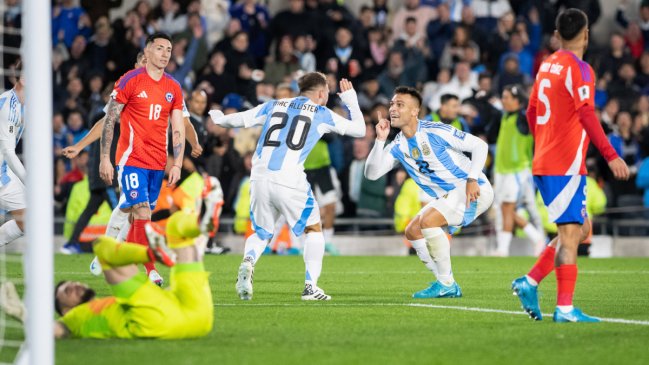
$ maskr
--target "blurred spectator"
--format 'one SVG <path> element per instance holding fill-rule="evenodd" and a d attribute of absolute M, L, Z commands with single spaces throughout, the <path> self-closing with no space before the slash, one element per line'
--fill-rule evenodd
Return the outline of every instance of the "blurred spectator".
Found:
<path fill-rule="evenodd" d="M 176 0 L 161 0 L 158 10 L 159 16 L 156 22 L 156 30 L 164 32 L 168 34 L 174 34 L 183 31 L 187 26 L 187 15 L 180 12 L 180 6 Z"/>
<path fill-rule="evenodd" d="M 484 29 L 494 29 L 489 36 L 488 41 L 489 46 L 487 49 L 483 49 L 487 62 L 488 68 L 494 70 L 498 67 L 498 63 L 502 54 L 506 52 L 508 48 L 510 36 L 515 30 L 515 15 L 511 12 L 507 12 L 500 16 L 495 27 L 496 28 L 483 25 Z"/>
<path fill-rule="evenodd" d="M 646 50 L 641 56 L 639 60 L 639 65 L 638 72 L 636 78 L 635 83 L 641 87 L 642 87 L 642 93 L 649 96 L 649 50 Z"/>
<path fill-rule="evenodd" d="M 390 12 L 388 8 L 387 0 L 373 0 L 373 5 L 372 9 L 375 15 L 375 25 L 378 27 L 386 27 L 387 25 L 388 16 Z"/>
<path fill-rule="evenodd" d="M 85 52 L 87 56 L 89 71 L 95 73 L 104 74 L 107 70 L 107 64 L 109 60 L 110 47 L 115 45 L 110 43 L 112 35 L 112 29 L 107 17 L 102 17 L 95 22 L 95 32 L 87 46 Z"/>
<path fill-rule="evenodd" d="M 473 10 L 470 6 L 463 6 L 461 13 L 461 21 L 459 25 L 463 26 L 466 30 L 471 40 L 477 44 L 478 50 L 486 48 L 488 45 L 487 40 L 488 32 L 484 31 L 486 30 L 476 23 L 476 19 Z"/>
<path fill-rule="evenodd" d="M 484 29 L 493 29 L 500 18 L 501 18 L 506 14 L 511 12 L 511 7 L 508 0 L 471 0 L 470 5 L 476 18 L 476 24 L 477 24 Z"/>
<path fill-rule="evenodd" d="M 207 36 L 208 49 L 213 49 L 214 45 L 223 38 L 223 30 L 227 27 L 230 17 L 228 10 L 229 2 L 228 0 L 200 0 L 200 8 L 201 20 L 205 28 Z"/>
<path fill-rule="evenodd" d="M 560 43 L 558 38 L 553 34 L 550 36 L 546 37 L 543 48 L 538 51 L 535 56 L 533 66 L 532 73 L 533 77 L 537 72 L 541 64 L 548 56 L 557 51 L 560 47 Z"/>
<path fill-rule="evenodd" d="M 81 113 L 77 110 L 72 110 L 69 114 L 67 120 L 68 129 L 67 140 L 67 145 L 73 145 L 80 141 L 88 133 L 88 129 L 86 128 L 86 124 Z"/>
<path fill-rule="evenodd" d="M 180 63 L 184 66 L 188 61 L 190 69 L 196 72 L 203 69 L 207 63 L 209 50 L 208 47 L 204 28 L 201 22 L 201 18 L 199 14 L 195 12 L 188 14 L 187 21 L 187 28 L 182 32 L 175 35 L 173 40 L 185 40 L 188 44 L 187 55 L 190 55 L 190 51 L 193 47 L 197 47 L 192 58 L 188 57 Z"/>
<path fill-rule="evenodd" d="M 225 72 L 225 66 L 227 61 L 222 51 L 215 51 L 210 57 L 210 61 L 196 81 L 196 88 L 203 90 L 209 95 L 209 104 L 220 104 L 226 94 L 236 91 L 236 80 L 235 76 L 229 73 Z"/>
<path fill-rule="evenodd" d="M 521 72 L 518 56 L 514 54 L 509 54 L 504 60 L 502 71 L 497 75 L 494 81 L 496 85 L 498 93 L 502 94 L 504 87 L 508 85 L 517 84 L 523 85 L 528 88 L 531 84 L 532 80 L 530 76 Z"/>
<path fill-rule="evenodd" d="M 477 44 L 473 41 L 471 39 L 467 28 L 461 25 L 456 27 L 454 31 L 453 37 L 443 50 L 439 63 L 439 67 L 442 68 L 452 69 L 456 62 L 462 61 L 466 61 L 470 63 L 478 62 L 480 58 L 480 50 Z M 473 50 L 471 59 L 468 59 L 465 50 L 468 48 L 474 49 Z"/>
<path fill-rule="evenodd" d="M 350 29 L 342 27 L 336 31 L 335 38 L 335 44 L 328 58 L 326 70 L 336 75 L 338 79 L 346 78 L 356 84 L 360 81 L 360 77 L 362 72 L 362 63 L 363 55 L 360 49 L 353 44 L 353 35 Z"/>
<path fill-rule="evenodd" d="M 396 87 L 400 85 L 415 86 L 418 80 L 415 75 L 406 70 L 402 54 L 398 51 L 394 51 L 389 54 L 386 68 L 384 70 L 378 77 L 380 88 L 380 92 L 386 95 L 391 95 Z"/>
<path fill-rule="evenodd" d="M 67 118 L 72 111 L 77 111 L 81 113 L 84 117 L 88 114 L 85 105 L 85 99 L 81 96 L 83 96 L 83 84 L 80 78 L 76 77 L 69 81 L 66 90 L 65 98 L 63 99 L 63 103 L 58 110 L 62 111 L 63 115 Z"/>
<path fill-rule="evenodd" d="M 302 34 L 309 34 L 313 35 L 317 34 L 315 19 L 310 12 L 305 12 L 305 7 L 304 0 L 288 0 L 289 8 L 286 10 L 281 11 L 276 14 L 271 21 L 269 29 L 270 42 L 281 39 L 285 35 L 295 36 Z"/>
<path fill-rule="evenodd" d="M 97 20 L 103 17 L 108 18 L 110 15 L 110 10 L 112 9 L 121 7 L 123 0 L 81 0 L 80 3 L 81 7 L 87 11 L 89 17 L 92 24 L 95 24 Z"/>
<path fill-rule="evenodd" d="M 638 25 L 642 33 L 642 37 L 644 42 L 644 48 L 645 50 L 649 49 L 649 1 L 643 0 L 640 2 L 639 13 L 639 18 L 636 23 L 632 23 L 628 18 L 626 13 L 626 9 L 628 2 L 627 0 L 620 0 L 616 13 L 616 20 L 619 25 L 628 30 L 632 24 Z"/>
<path fill-rule="evenodd" d="M 90 18 L 82 7 L 75 6 L 75 0 L 61 0 L 56 2 L 52 9 L 53 14 L 52 19 L 52 37 L 54 46 L 60 43 L 62 43 L 69 48 L 77 35 L 80 35 L 87 39 L 92 33 Z"/>
<path fill-rule="evenodd" d="M 440 108 L 441 104 L 440 97 L 445 94 L 454 94 L 462 101 L 473 96 L 474 92 L 473 91 L 478 85 L 478 74 L 471 71 L 469 63 L 462 61 L 457 63 L 456 63 L 453 76 L 447 84 L 442 85 L 435 95 L 431 99 L 428 105 L 430 110 L 434 111 Z"/>
<path fill-rule="evenodd" d="M 533 69 L 534 57 L 540 46 L 542 34 L 538 13 L 534 7 L 530 12 L 531 25 L 529 26 L 530 30 L 528 33 L 526 22 L 518 22 L 515 27 L 516 31 L 510 35 L 509 44 L 509 48 L 506 53 L 501 56 L 498 69 L 502 72 L 504 61 L 509 55 L 516 55 L 519 60 L 520 71 L 525 74 L 531 77 Z"/>
<path fill-rule="evenodd" d="M 636 72 L 632 63 L 626 63 L 621 64 L 617 72 L 618 77 L 608 84 L 608 95 L 613 98 L 618 98 L 620 103 L 620 108 L 623 110 L 630 110 L 634 102 L 640 95 L 641 87 L 635 84 Z"/>
<path fill-rule="evenodd" d="M 363 110 L 368 110 L 372 108 L 372 106 L 378 103 L 389 104 L 389 100 L 386 95 L 380 92 L 380 87 L 379 83 L 377 79 L 369 79 L 364 81 L 361 88 L 358 93 L 358 99 L 359 107 Z"/>
<path fill-rule="evenodd" d="M 103 113 L 103 109 L 106 104 L 102 96 L 102 92 L 104 91 L 104 85 L 103 80 L 100 74 L 95 74 L 90 77 L 87 88 L 88 91 L 87 102 L 86 104 L 88 113 L 87 117 L 89 121 L 96 120 L 98 115 Z M 109 89 L 110 87 L 113 85 L 109 85 Z"/>
<path fill-rule="evenodd" d="M 449 6 L 445 3 L 441 3 L 438 8 L 439 17 L 431 21 L 427 24 L 426 31 L 430 49 L 430 56 L 433 60 L 433 63 L 436 65 L 441 56 L 446 45 L 453 37 L 454 29 L 454 24 L 451 22 Z"/>
<path fill-rule="evenodd" d="M 63 85 L 67 85 L 68 81 L 74 78 L 85 78 L 89 68 L 89 63 L 85 52 L 87 44 L 87 42 L 84 36 L 79 35 L 75 37 L 70 49 L 69 58 L 61 64 L 61 70 L 63 77 L 64 75 Z"/>
<path fill-rule="evenodd" d="M 69 133 L 62 113 L 58 112 L 54 112 L 52 121 L 53 129 L 53 151 L 55 160 L 61 158 L 63 149 L 68 146 L 68 140 L 67 136 Z"/>
<path fill-rule="evenodd" d="M 293 44 L 294 52 L 294 56 L 297 58 L 300 69 L 306 72 L 312 72 L 316 70 L 316 60 L 314 55 L 312 51 L 315 47 L 314 40 L 312 36 L 308 35 L 299 35 L 294 38 Z"/>
<path fill-rule="evenodd" d="M 606 54 L 600 59 L 600 63 L 598 69 L 598 77 L 602 77 L 609 81 L 610 81 L 618 77 L 618 71 L 623 63 L 632 63 L 633 61 L 632 57 L 627 51 L 623 35 L 618 32 L 613 32 L 610 37 L 609 47 Z"/>
<path fill-rule="evenodd" d="M 1 23 L 5 30 L 0 36 L 0 42 L 5 47 L 19 49 L 21 44 L 21 35 L 20 30 L 22 26 L 22 7 L 19 0 L 4 0 L 4 6 L 2 22 Z M 15 63 L 19 56 L 18 52 L 3 51 L 2 54 L 2 65 L 11 65 Z M 12 86 L 8 79 L 3 77 L 0 81 L 0 88 L 3 90 L 9 90 Z"/>
<path fill-rule="evenodd" d="M 445 124 L 449 124 L 459 130 L 470 133 L 471 131 L 469 125 L 463 117 L 459 115 L 460 109 L 460 102 L 458 96 L 453 94 L 443 94 L 440 98 L 441 105 L 438 111 L 430 113 L 425 119 L 437 122 L 441 122 Z"/>
<path fill-rule="evenodd" d="M 419 34 L 426 34 L 426 28 L 430 21 L 437 19 L 438 15 L 436 8 L 427 6 L 420 6 L 420 0 L 404 0 L 403 5 L 396 11 L 392 20 L 392 40 L 394 41 L 400 37 L 403 33 L 406 19 L 411 17 L 416 19 L 416 26 L 417 24 L 416 33 Z"/>
<path fill-rule="evenodd" d="M 388 56 L 389 50 L 385 33 L 382 29 L 373 27 L 368 30 L 368 54 L 364 62 L 365 71 L 364 73 L 365 77 L 370 78 L 376 77 L 385 68 L 385 64 Z"/>
<path fill-rule="evenodd" d="M 618 198 L 622 195 L 638 194 L 635 184 L 635 175 L 637 174 L 638 168 L 641 162 L 641 155 L 640 146 L 638 142 L 638 137 L 632 133 L 632 118 L 630 113 L 626 111 L 621 111 L 617 116 L 615 120 L 617 129 L 613 134 L 609 135 L 609 140 L 611 144 L 615 149 L 617 153 L 628 165 L 631 173 L 631 178 L 626 181 L 622 181 L 611 179 L 610 184 L 611 189 L 613 206 L 618 206 L 620 202 Z M 610 171 L 606 173 L 610 174 Z"/>
<path fill-rule="evenodd" d="M 277 52 L 272 62 L 267 63 L 264 70 L 266 76 L 264 80 L 269 83 L 276 85 L 282 82 L 286 82 L 286 78 L 301 68 L 294 54 L 293 44 L 291 39 L 289 36 L 285 36 L 280 39 L 280 41 Z"/>
<path fill-rule="evenodd" d="M 232 6 L 230 10 L 231 17 L 239 20 L 242 30 L 248 33 L 250 38 L 250 52 L 255 59 L 257 64 L 261 65 L 268 54 L 267 47 L 267 32 L 270 22 L 270 14 L 266 5 L 262 4 L 257 0 L 244 0 L 239 3 Z"/>
<path fill-rule="evenodd" d="M 604 130 L 607 134 L 611 132 L 615 129 L 615 125 L 614 121 L 616 116 L 620 110 L 620 104 L 617 98 L 609 98 L 603 109 L 599 118 Z"/>

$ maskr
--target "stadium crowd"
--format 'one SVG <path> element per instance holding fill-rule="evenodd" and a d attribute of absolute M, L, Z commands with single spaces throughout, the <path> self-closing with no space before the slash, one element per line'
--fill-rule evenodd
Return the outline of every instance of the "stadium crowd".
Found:
<path fill-rule="evenodd" d="M 553 21 L 563 7 L 578 7 L 587 13 L 591 26 L 601 20 L 600 0 L 564 0 L 539 2 L 530 0 L 405 0 L 393 9 L 386 0 L 367 1 L 357 12 L 338 0 L 289 0 L 274 14 L 263 1 L 140 0 L 120 18 L 109 18 L 110 9 L 121 6 L 123 1 L 53 0 L 52 29 L 53 60 L 55 193 L 63 208 L 72 186 L 98 162 L 84 152 L 71 161 L 62 157 L 62 150 L 80 140 L 101 116 L 113 83 L 133 66 L 147 36 L 157 30 L 171 34 L 175 43 L 167 71 L 182 84 L 193 124 L 202 140 L 203 154 L 185 169 L 202 171 L 220 180 L 224 193 L 223 215 L 234 215 L 239 187 L 249 173 L 250 161 L 260 131 L 230 131 L 210 123 L 206 111 L 217 108 L 226 114 L 244 110 L 270 99 L 296 95 L 297 77 L 306 71 L 320 70 L 328 76 L 332 93 L 328 106 L 345 114 L 336 92 L 338 79 L 346 78 L 354 82 L 368 128 L 364 139 L 335 136 L 325 137 L 330 164 L 338 175 L 344 216 L 390 217 L 406 174 L 398 170 L 374 182 L 363 176 L 363 166 L 375 138 L 377 111 L 387 116 L 389 99 L 396 85 L 414 86 L 423 92 L 425 109 L 420 117 L 446 122 L 487 140 L 494 149 L 502 112 L 501 94 L 507 85 L 518 85 L 526 96 L 543 59 L 558 48 Z M 598 116 L 614 147 L 632 169 L 630 181 L 615 181 L 598 153 L 587 161 L 592 174 L 606 193 L 609 207 L 638 205 L 644 191 L 644 205 L 649 207 L 649 115 L 649 1 L 630 4 L 622 0 L 616 12 L 614 30 L 607 39 L 592 39 L 586 58 L 597 74 L 596 104 Z M 3 20 L 5 29 L 20 28 L 20 0 L 7 0 Z M 20 45 L 20 35 L 5 33 L 4 45 Z M 5 66 L 13 62 L 12 55 L 3 54 Z"/>

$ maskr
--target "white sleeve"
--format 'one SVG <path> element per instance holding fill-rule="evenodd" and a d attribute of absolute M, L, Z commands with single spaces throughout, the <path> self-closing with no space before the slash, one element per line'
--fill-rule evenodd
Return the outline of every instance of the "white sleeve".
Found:
<path fill-rule="evenodd" d="M 331 115 L 333 122 L 333 126 L 329 125 L 325 132 L 335 132 L 342 135 L 346 135 L 359 138 L 365 136 L 366 131 L 364 118 L 359 106 L 355 90 L 351 89 L 340 94 L 340 98 L 350 111 L 351 121 L 327 109 Z"/>
<path fill-rule="evenodd" d="M 463 132 L 451 127 L 449 131 L 440 132 L 445 134 L 444 139 L 450 146 L 452 148 L 461 152 L 471 152 L 471 165 L 468 177 L 477 180 L 482 172 L 486 162 L 488 154 L 488 146 L 486 142 L 479 138 L 469 133 Z"/>
<path fill-rule="evenodd" d="M 385 141 L 376 140 L 374 145 L 368 156 L 365 166 L 365 175 L 368 179 L 373 181 L 378 179 L 393 169 L 398 163 L 398 161 L 390 152 L 394 145 L 392 141 L 385 149 Z"/>
<path fill-rule="evenodd" d="M 267 103 L 263 103 L 252 109 L 246 111 L 225 115 L 219 110 L 210 110 L 209 115 L 214 123 L 220 126 L 228 128 L 234 128 L 243 127 L 247 128 L 262 125 L 266 119 L 266 115 L 265 111 Z"/>
<path fill-rule="evenodd" d="M 15 153 L 15 139 L 12 141 L 2 139 L 0 142 L 0 160 L 6 161 L 8 166 L 15 175 L 25 184 L 26 180 L 26 172 L 24 167 L 20 160 Z"/>

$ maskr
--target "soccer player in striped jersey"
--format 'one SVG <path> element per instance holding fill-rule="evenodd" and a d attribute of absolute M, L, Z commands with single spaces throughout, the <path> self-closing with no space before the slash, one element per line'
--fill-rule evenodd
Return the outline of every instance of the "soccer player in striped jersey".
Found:
<path fill-rule="evenodd" d="M 147 245 L 144 225 L 151 220 L 151 212 L 155 207 L 161 186 L 167 161 L 167 135 L 169 120 L 171 120 L 174 163 L 169 173 L 168 185 L 173 185 L 178 181 L 183 158 L 185 133 L 182 115 L 183 96 L 180 84 L 164 71 L 171 55 L 172 45 L 170 37 L 163 33 L 155 33 L 147 39 L 144 51 L 147 62 L 145 66 L 128 72 L 117 81 L 109 102 L 101 140 L 100 177 L 108 184 L 112 183 L 114 170 L 109 157 L 115 123 L 120 119 L 120 134 L 115 159 L 117 166 L 118 179 L 122 190 L 119 207 L 133 214 L 133 221 L 126 241 Z M 145 267 L 148 275 L 161 284 L 162 280 L 157 272 L 153 263 L 146 263 Z"/>
<path fill-rule="evenodd" d="M 629 179 L 629 169 L 610 144 L 596 116 L 594 107 L 595 83 L 593 70 L 582 58 L 588 43 L 588 17 L 580 10 L 571 7 L 557 16 L 555 34 L 561 42 L 561 49 L 546 58 L 539 68 L 530 98 L 527 114 L 528 122 L 535 141 L 535 151 L 532 170 L 536 184 L 548 209 L 549 219 L 558 225 L 558 237 L 547 246 L 528 274 L 513 281 L 512 289 L 521 301 L 523 309 L 535 320 L 541 320 L 542 316 L 537 297 L 537 286 L 555 268 L 557 281 L 557 305 L 552 319 L 556 322 L 600 322 L 597 318 L 586 315 L 573 306 L 573 296 L 577 275 L 576 259 L 579 243 L 588 236 L 590 226 L 586 213 L 586 154 L 590 138 L 605 159 L 617 179 Z"/>
<path fill-rule="evenodd" d="M 368 179 L 375 180 L 387 173 L 400 163 L 412 178 L 432 199 L 407 226 L 405 234 L 421 260 L 437 279 L 431 286 L 413 294 L 414 298 L 462 297 L 462 291 L 452 275 L 449 238 L 441 227 L 448 226 L 451 231 L 460 226 L 467 226 L 492 205 L 494 195 L 491 185 L 483 172 L 488 152 L 488 145 L 479 138 L 444 123 L 418 120 L 422 99 L 417 89 L 401 86 L 396 88 L 390 104 L 390 121 L 380 115 L 376 129 L 377 139 L 365 165 L 365 174 Z M 394 140 L 385 146 L 391 126 L 400 129 Z M 471 160 L 462 152 L 471 152 Z"/>
<path fill-rule="evenodd" d="M 13 69 L 18 73 L 14 87 L 0 95 L 0 209 L 11 213 L 13 219 L 0 226 L 0 247 L 5 245 L 22 236 L 24 227 L 23 219 L 26 206 L 25 187 L 26 172 L 24 166 L 15 153 L 15 149 L 22 135 L 24 127 L 24 78 L 20 72 L 22 68 L 19 60 Z"/>
<path fill-rule="evenodd" d="M 216 124 L 229 128 L 262 126 L 262 132 L 253 157 L 251 175 L 251 220 L 255 233 L 246 240 L 243 261 L 239 269 L 236 289 L 241 299 L 250 301 L 253 293 L 252 280 L 253 268 L 272 236 L 276 220 L 283 214 L 294 233 L 299 236 L 305 233 L 304 258 L 306 268 L 305 283 L 302 300 L 330 300 L 330 296 L 317 286 L 321 270 L 325 244 L 321 224 L 319 209 L 304 173 L 304 161 L 322 135 L 330 132 L 362 138 L 365 134 L 365 124 L 352 83 L 345 79 L 340 80 L 340 97 L 349 110 L 351 121 L 338 115 L 324 106 L 328 102 L 329 89 L 325 75 L 318 72 L 310 72 L 301 77 L 298 82 L 300 93 L 299 97 L 269 101 L 250 110 L 225 116 L 218 110 L 210 110 L 210 116 Z"/>

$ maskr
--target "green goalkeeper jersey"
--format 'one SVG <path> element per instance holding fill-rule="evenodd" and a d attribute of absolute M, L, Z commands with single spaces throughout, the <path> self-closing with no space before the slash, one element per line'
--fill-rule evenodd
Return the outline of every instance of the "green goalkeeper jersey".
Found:
<path fill-rule="evenodd" d="M 94 299 L 86 303 L 76 306 L 68 312 L 60 319 L 70 331 L 72 336 L 76 338 L 133 338 L 132 334 L 128 331 L 127 316 L 124 306 L 118 303 L 115 297 L 106 297 L 104 298 Z"/>
<path fill-rule="evenodd" d="M 523 116 L 518 113 L 505 113 L 502 118 L 500 124 L 496 147 L 495 164 L 495 172 L 502 174 L 516 173 L 531 168 L 532 157 L 533 153 L 533 137 L 529 132 L 526 121 L 522 120 L 517 120 Z"/>

